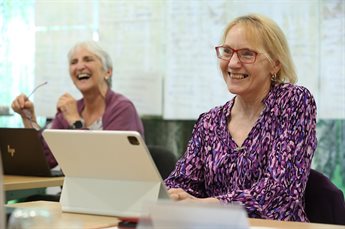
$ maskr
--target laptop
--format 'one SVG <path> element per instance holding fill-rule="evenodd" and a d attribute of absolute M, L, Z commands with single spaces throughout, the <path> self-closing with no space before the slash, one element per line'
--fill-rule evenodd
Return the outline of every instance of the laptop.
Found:
<path fill-rule="evenodd" d="M 44 177 L 63 176 L 62 172 L 59 170 L 51 170 L 45 157 L 42 145 L 38 131 L 34 129 L 28 128 L 0 128 L 0 148 L 3 167 L 3 173 L 6 175 L 36 176 Z"/>
<path fill-rule="evenodd" d="M 46 129 L 43 133 L 43 135 L 65 175 L 64 183 L 60 200 L 62 211 L 69 212 L 116 216 L 121 218 L 135 218 L 140 216 L 142 212 L 144 203 L 149 202 L 154 202 L 160 199 L 169 199 L 165 186 L 145 143 L 140 134 L 135 131 L 79 130 L 60 130 Z"/>

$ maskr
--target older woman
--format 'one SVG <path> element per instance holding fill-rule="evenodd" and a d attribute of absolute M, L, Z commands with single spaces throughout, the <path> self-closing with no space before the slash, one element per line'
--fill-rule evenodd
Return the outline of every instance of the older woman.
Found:
<path fill-rule="evenodd" d="M 247 15 L 235 19 L 226 27 L 223 38 L 222 45 L 216 47 L 216 51 L 223 77 L 230 92 L 237 96 L 222 106 L 216 107 L 205 113 L 201 114 L 195 126 L 185 154 L 177 163 L 175 169 L 165 181 L 172 198 L 176 200 L 226 203 L 239 202 L 246 208 L 249 217 L 281 220 L 302 221 L 308 221 L 304 210 L 303 197 L 310 169 L 311 163 L 317 143 L 316 134 L 316 105 L 313 97 L 307 89 L 301 86 L 294 85 L 297 79 L 285 36 L 279 27 L 271 19 L 258 15 Z"/>
<path fill-rule="evenodd" d="M 132 102 L 127 98 L 122 95 L 111 90 L 112 62 L 110 56 L 95 42 L 90 41 L 86 42 L 77 43 L 68 53 L 70 77 L 77 89 L 81 92 L 82 98 L 77 100 L 67 93 L 61 96 L 57 103 L 57 113 L 49 128 L 58 129 L 82 129 L 105 130 L 134 130 L 144 135 L 143 125 L 139 116 Z M 34 105 L 25 94 L 21 94 L 12 102 L 12 109 L 16 112 L 21 115 L 25 127 L 30 128 L 37 125 L 36 120 Z M 46 155 L 50 166 L 55 167 L 57 163 L 42 137 L 42 142 L 44 146 Z"/>

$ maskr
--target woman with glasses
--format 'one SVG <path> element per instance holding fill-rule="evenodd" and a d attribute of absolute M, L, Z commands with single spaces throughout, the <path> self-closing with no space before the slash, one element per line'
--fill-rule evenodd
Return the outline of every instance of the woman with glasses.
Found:
<path fill-rule="evenodd" d="M 137 131 L 142 135 L 144 135 L 143 125 L 134 105 L 129 99 L 122 95 L 111 90 L 111 79 L 113 70 L 112 61 L 108 53 L 101 48 L 96 42 L 90 41 L 77 43 L 69 52 L 68 55 L 70 77 L 76 87 L 82 94 L 82 98 L 78 100 L 68 93 L 66 93 L 59 98 L 57 104 L 57 112 L 55 117 L 49 127 L 55 129 L 79 129 L 102 130 L 132 130 Z M 12 109 L 22 116 L 24 126 L 28 128 L 39 128 L 36 119 L 34 105 L 29 99 L 29 96 L 21 94 L 12 102 Z M 55 158 L 51 153 L 47 145 L 42 138 L 42 140 L 47 158 L 50 166 L 53 167 L 57 165 Z"/>
<path fill-rule="evenodd" d="M 312 94 L 304 87 L 295 85 L 297 78 L 286 39 L 281 29 L 271 19 L 258 15 L 247 15 L 236 18 L 226 27 L 221 45 L 215 48 L 222 74 L 228 90 L 236 96 L 223 105 L 201 114 L 196 123 L 185 153 L 177 163 L 175 169 L 165 181 L 172 198 L 179 201 L 214 202 L 223 204 L 234 203 L 241 203 L 245 208 L 249 217 L 256 218 L 296 221 L 309 221 L 304 211 L 303 196 L 310 169 L 311 163 L 317 143 L 316 134 L 316 105 Z"/>

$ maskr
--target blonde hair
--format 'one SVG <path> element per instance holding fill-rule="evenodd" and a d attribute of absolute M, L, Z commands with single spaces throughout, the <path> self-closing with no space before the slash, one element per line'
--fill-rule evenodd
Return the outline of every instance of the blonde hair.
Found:
<path fill-rule="evenodd" d="M 281 65 L 280 70 L 273 77 L 275 82 L 288 82 L 293 84 L 297 82 L 297 76 L 288 45 L 286 38 L 283 32 L 277 24 L 271 19 L 261 15 L 253 14 L 237 17 L 228 24 L 225 30 L 223 35 L 222 42 L 224 43 L 227 35 L 229 31 L 233 26 L 238 25 L 244 26 L 246 30 L 248 40 L 258 47 L 262 46 L 264 50 L 258 50 L 263 52 L 271 63 L 278 61 Z"/>

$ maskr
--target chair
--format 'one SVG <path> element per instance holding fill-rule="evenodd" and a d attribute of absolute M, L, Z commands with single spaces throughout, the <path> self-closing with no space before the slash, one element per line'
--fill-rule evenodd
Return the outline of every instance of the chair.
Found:
<path fill-rule="evenodd" d="M 177 157 L 169 150 L 161 146 L 153 145 L 148 145 L 148 149 L 155 163 L 157 168 L 161 175 L 163 180 L 169 176 L 169 175 L 173 170 L 177 161 Z"/>
<path fill-rule="evenodd" d="M 345 205 L 344 196 L 341 190 L 336 187 L 326 176 L 319 172 L 315 170 L 311 169 L 304 196 L 305 200 L 305 210 L 308 218 L 311 222 L 315 223 L 338 224 L 345 225 Z"/>

